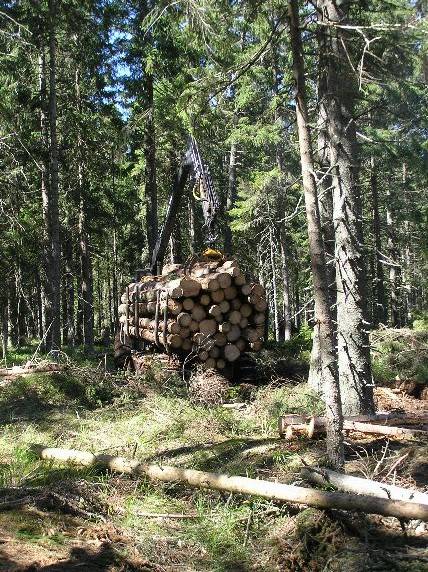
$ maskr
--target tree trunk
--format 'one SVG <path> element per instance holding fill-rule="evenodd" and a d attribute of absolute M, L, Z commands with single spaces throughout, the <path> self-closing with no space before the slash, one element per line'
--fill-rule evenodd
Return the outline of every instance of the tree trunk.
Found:
<path fill-rule="evenodd" d="M 111 325 L 111 330 L 113 334 L 118 323 L 118 318 L 119 316 L 118 311 L 119 301 L 118 278 L 117 274 L 118 266 L 118 259 L 117 240 L 116 231 L 114 228 L 113 233 L 113 257 L 112 280 L 112 285 L 113 307 L 113 321 Z"/>
<path fill-rule="evenodd" d="M 352 116 L 356 87 L 352 69 L 348 74 L 348 64 L 344 48 L 346 37 L 342 29 L 335 27 L 335 23 L 346 23 L 346 3 L 339 8 L 334 0 L 320 0 L 321 14 L 328 31 L 328 65 L 326 107 L 333 189 L 336 265 L 338 339 L 337 343 L 339 376 L 344 414 L 370 413 L 374 411 L 372 380 L 367 325 L 366 297 L 364 286 L 365 273 L 362 228 L 362 216 L 361 199 L 357 181 L 358 169 L 358 159 L 355 122 Z"/>
<path fill-rule="evenodd" d="M 279 342 L 280 340 L 279 306 L 278 301 L 277 283 L 276 268 L 275 261 L 274 242 L 272 230 L 270 228 L 269 235 L 270 259 L 271 270 L 272 276 L 272 304 L 274 319 L 274 325 L 275 341 Z"/>
<path fill-rule="evenodd" d="M 319 25 L 318 34 L 318 116 L 317 120 L 318 136 L 317 140 L 318 184 L 318 200 L 322 235 L 327 267 L 327 276 L 329 288 L 329 301 L 333 323 L 336 319 L 336 297 L 335 248 L 333 217 L 333 207 L 332 178 L 330 172 L 330 156 L 328 143 L 326 98 L 327 94 L 327 74 L 328 66 L 326 45 L 327 41 L 326 29 Z M 319 328 L 315 327 L 313 333 L 313 337 L 308 384 L 314 391 L 321 394 L 323 386 L 321 357 L 320 350 Z M 315 314 L 314 318 L 316 323 L 318 318 Z"/>
<path fill-rule="evenodd" d="M 389 317 L 389 325 L 392 327 L 400 327 L 400 306 L 399 293 L 400 271 L 398 251 L 396 244 L 396 233 L 393 209 L 393 198 L 391 193 L 392 183 L 389 183 L 386 195 L 386 206 L 387 242 L 387 248 L 389 271 L 389 304 L 390 308 Z"/>
<path fill-rule="evenodd" d="M 154 481 L 173 482 L 179 482 L 194 487 L 254 495 L 260 497 L 322 508 L 332 508 L 393 516 L 399 518 L 428 520 L 428 507 L 423 504 L 358 495 L 318 490 L 259 479 L 208 472 L 157 464 L 143 464 L 138 461 L 109 455 L 95 455 L 89 452 L 83 451 L 44 447 L 40 445 L 33 445 L 32 450 L 39 458 L 89 467 L 102 467 L 114 472 L 139 476 L 145 476 Z"/>
<path fill-rule="evenodd" d="M 1 301 L 1 323 L 2 345 L 2 359 L 6 361 L 6 357 L 8 345 L 9 331 L 8 310 L 9 306 L 8 302 L 7 293 Z"/>
<path fill-rule="evenodd" d="M 61 274 L 60 270 L 61 258 L 60 228 L 59 217 L 59 197 L 58 164 L 57 123 L 56 65 L 56 33 L 55 29 L 57 14 L 57 0 L 49 0 L 49 113 L 50 147 L 49 160 L 50 166 L 49 173 L 50 177 L 49 194 L 50 248 L 50 289 L 49 287 L 52 326 L 50 331 L 51 349 L 61 349 L 61 318 L 60 314 L 61 296 Z"/>
<path fill-rule="evenodd" d="M 282 271 L 283 279 L 283 316 L 284 322 L 283 335 L 284 341 L 288 341 L 291 337 L 291 313 L 290 290 L 290 269 L 285 247 L 285 238 L 281 238 L 281 248 Z"/>
<path fill-rule="evenodd" d="M 192 193 L 190 193 L 188 201 L 189 225 L 190 242 L 190 246 L 191 254 L 194 254 L 198 252 L 200 243 L 200 234 L 199 221 L 198 216 L 196 211 L 197 207 L 195 200 Z"/>
<path fill-rule="evenodd" d="M 301 35 L 299 25 L 298 0 L 289 0 L 288 5 L 290 24 L 290 31 L 293 60 L 293 68 L 296 84 L 296 112 L 301 164 L 307 220 L 315 306 L 316 310 L 317 322 L 315 327 L 319 329 L 321 358 L 323 371 L 323 391 L 326 404 L 327 422 L 327 450 L 330 461 L 335 467 L 342 467 L 344 462 L 343 439 L 342 433 L 343 421 L 334 347 L 334 338 L 330 307 L 326 264 L 324 252 L 315 178 L 308 110 L 306 100 L 305 73 Z"/>
<path fill-rule="evenodd" d="M 235 141 L 232 141 L 230 146 L 229 163 L 228 190 L 226 209 L 228 213 L 233 207 L 234 209 L 237 193 L 237 170 L 236 165 L 237 145 Z M 227 218 L 225 228 L 225 252 L 229 254 L 233 254 L 233 246 L 232 231 L 230 227 L 230 220 Z M 232 123 L 236 123 L 236 117 Z"/>
<path fill-rule="evenodd" d="M 88 235 L 86 215 L 86 188 L 83 144 L 80 127 L 79 127 L 77 144 L 78 150 L 77 179 L 79 203 L 79 218 L 78 223 L 81 283 L 81 295 L 83 326 L 83 342 L 86 348 L 90 351 L 92 350 L 94 341 L 94 319 L 93 296 L 93 275 L 89 236 Z M 81 111 L 80 75 L 79 69 L 76 69 L 75 76 L 75 88 L 77 104 L 78 109 Z"/>
<path fill-rule="evenodd" d="M 64 296 L 65 294 L 67 312 L 64 315 L 63 342 L 67 345 L 73 347 L 75 343 L 75 334 L 74 309 L 75 302 L 74 283 L 73 260 L 73 253 L 71 237 L 69 235 L 65 241 L 64 248 L 65 273 Z"/>
<path fill-rule="evenodd" d="M 379 199 L 377 179 L 377 170 L 375 158 L 371 155 L 370 164 L 370 184 L 372 204 L 372 211 L 374 250 L 373 257 L 375 262 L 374 266 L 375 274 L 373 278 L 373 306 L 374 304 L 373 319 L 374 325 L 377 326 L 381 323 L 386 324 L 387 320 L 387 304 L 385 288 L 385 280 L 381 255 L 382 246 L 381 239 L 381 223 L 379 207 Z"/>
<path fill-rule="evenodd" d="M 41 186 L 43 225 L 43 258 L 42 262 L 43 270 L 41 285 L 42 319 L 40 335 L 41 340 L 45 334 L 44 349 L 48 351 L 52 348 L 50 326 L 52 318 L 51 289 L 52 278 L 51 277 L 51 258 L 50 237 L 51 231 L 50 214 L 49 179 L 49 163 L 48 159 L 49 145 L 49 134 L 47 116 L 47 97 L 46 74 L 46 60 L 44 47 L 42 47 L 39 59 L 39 80 L 40 102 L 40 126 L 42 155 L 40 163 L 41 167 L 41 178 L 40 182 Z"/>
<path fill-rule="evenodd" d="M 89 241 L 87 232 L 86 217 L 86 209 L 84 199 L 82 195 L 80 200 L 79 223 L 79 235 L 80 257 L 81 281 L 81 288 L 83 327 L 83 342 L 86 348 L 90 351 L 92 350 L 94 341 L 93 324 L 94 320 L 93 303 L 93 279 L 91 258 Z M 79 186 L 82 185 L 82 172 L 81 165 L 79 165 Z"/>
<path fill-rule="evenodd" d="M 156 167 L 156 147 L 155 134 L 154 111 L 153 88 L 153 75 L 150 73 L 145 73 L 143 84 L 146 112 L 144 134 L 145 177 L 146 224 L 147 234 L 148 253 L 150 258 L 157 241 L 158 229 L 157 194 Z"/>

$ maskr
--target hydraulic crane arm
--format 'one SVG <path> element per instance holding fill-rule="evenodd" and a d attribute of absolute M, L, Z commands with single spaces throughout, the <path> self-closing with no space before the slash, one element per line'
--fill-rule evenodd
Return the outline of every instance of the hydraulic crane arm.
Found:
<path fill-rule="evenodd" d="M 152 254 L 151 267 L 151 273 L 156 274 L 159 266 L 163 261 L 170 237 L 172 233 L 182 197 L 187 180 L 191 178 L 194 184 L 193 191 L 196 198 L 202 201 L 202 206 L 205 223 L 204 226 L 207 230 L 207 241 L 210 245 L 215 240 L 214 229 L 215 220 L 220 207 L 219 200 L 214 188 L 208 166 L 203 163 L 196 140 L 191 136 L 190 137 L 188 149 L 180 165 L 178 172 L 175 177 L 165 219 L 160 233 Z"/>

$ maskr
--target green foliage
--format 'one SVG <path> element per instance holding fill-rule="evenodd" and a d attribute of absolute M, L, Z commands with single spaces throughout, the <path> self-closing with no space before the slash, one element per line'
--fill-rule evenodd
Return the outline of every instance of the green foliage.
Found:
<path fill-rule="evenodd" d="M 373 334 L 374 342 L 374 346 L 372 354 L 373 375 L 376 383 L 386 383 L 391 382 L 395 379 L 400 380 L 413 380 L 420 383 L 428 383 L 428 330 L 416 330 L 404 329 L 402 330 L 387 330 Z"/>
<path fill-rule="evenodd" d="M 412 328 L 416 331 L 428 331 L 428 314 L 424 313 L 426 314 L 421 314 L 419 317 L 414 320 L 412 324 Z"/>

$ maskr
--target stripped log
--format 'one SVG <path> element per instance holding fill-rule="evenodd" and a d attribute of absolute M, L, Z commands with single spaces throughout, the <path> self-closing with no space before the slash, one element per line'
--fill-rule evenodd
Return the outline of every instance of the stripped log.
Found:
<path fill-rule="evenodd" d="M 428 505 L 347 493 L 322 491 L 291 485 L 239 476 L 234 476 L 169 466 L 162 464 L 144 464 L 134 460 L 108 455 L 95 455 L 89 452 L 56 448 L 50 448 L 39 445 L 32 445 L 32 452 L 42 459 L 89 467 L 97 466 L 118 473 L 139 476 L 145 476 L 154 481 L 171 482 L 180 482 L 193 487 L 225 491 L 232 493 L 247 494 L 279 501 L 304 505 L 327 509 L 337 509 L 392 516 L 402 519 L 419 519 L 428 522 Z"/>
<path fill-rule="evenodd" d="M 328 469 L 316 467 L 306 467 L 301 470 L 302 477 L 307 481 L 325 486 L 331 485 L 338 489 L 343 491 L 396 500 L 406 501 L 428 505 L 428 494 L 415 490 L 408 489 L 369 479 L 357 477 L 336 472 Z"/>
<path fill-rule="evenodd" d="M 136 349 L 146 348 L 146 343 L 153 343 L 157 349 L 180 349 L 180 359 L 187 352 L 194 351 L 195 347 L 206 343 L 206 338 L 213 338 L 209 345 L 217 347 L 209 357 L 215 360 L 236 361 L 245 349 L 256 351 L 261 348 L 264 334 L 266 299 L 263 287 L 255 283 L 248 284 L 236 261 L 211 261 L 204 258 L 185 265 L 169 265 L 163 272 L 162 276 L 143 276 L 139 282 L 133 282 L 126 287 L 119 310 L 119 319 L 124 336 L 136 337 L 137 343 L 132 346 Z M 174 347 L 169 348 L 168 335 L 178 335 L 182 338 L 181 346 L 174 338 Z M 205 345 L 202 349 L 209 351 Z"/>
<path fill-rule="evenodd" d="M 142 329 L 146 328 L 154 330 L 156 325 L 155 320 L 148 318 L 139 318 L 138 323 L 139 328 Z M 167 332 L 171 333 L 176 334 L 180 333 L 180 325 L 178 321 L 172 320 L 168 320 L 166 326 L 167 324 Z M 160 320 L 158 327 L 160 331 L 164 331 L 164 322 Z M 133 317 L 129 319 L 129 326 L 135 326 L 135 321 Z M 123 322 L 126 318 L 121 316 L 120 321 Z"/>
<path fill-rule="evenodd" d="M 229 344 L 226 344 L 223 350 L 224 357 L 226 361 L 231 362 L 236 361 L 239 357 L 241 352 L 240 351 L 236 345 L 231 343 L 227 343 Z"/>
<path fill-rule="evenodd" d="M 155 344 L 157 343 L 155 331 L 147 329 L 141 329 L 137 330 L 134 326 L 130 326 L 129 331 L 130 335 L 134 336 Z M 182 346 L 182 339 L 179 334 L 169 334 L 166 338 L 166 343 L 172 347 L 172 348 L 177 349 Z M 162 336 L 159 336 L 158 342 L 165 346 Z"/>
<path fill-rule="evenodd" d="M 355 431 L 368 434 L 388 435 L 392 437 L 417 437 L 428 438 L 428 431 L 424 430 L 406 428 L 381 424 L 387 419 L 377 418 L 374 416 L 360 416 L 356 417 L 345 417 L 342 428 L 346 431 Z M 307 417 L 296 415 L 288 415 L 279 418 L 279 434 L 289 439 L 299 434 L 304 434 L 310 438 L 315 434 L 325 433 L 326 429 L 326 422 L 324 417 Z M 394 419 L 396 422 L 405 423 L 402 419 L 390 417 L 389 423 Z M 367 419 L 371 424 L 359 419 Z M 378 420 L 378 424 L 374 423 Z"/>

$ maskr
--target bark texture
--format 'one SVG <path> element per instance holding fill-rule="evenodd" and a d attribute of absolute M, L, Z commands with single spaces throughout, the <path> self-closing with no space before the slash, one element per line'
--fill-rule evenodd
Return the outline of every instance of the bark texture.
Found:
<path fill-rule="evenodd" d="M 326 104 L 328 133 L 333 190 L 333 216 L 335 232 L 335 242 L 338 338 L 337 342 L 339 377 L 344 414 L 372 413 L 374 409 L 372 381 L 369 347 L 367 314 L 364 281 L 364 253 L 362 237 L 362 213 L 360 192 L 357 179 L 358 173 L 358 158 L 355 121 L 352 114 L 357 86 L 354 71 L 350 69 L 344 47 L 347 39 L 343 29 L 339 28 L 334 24 L 346 24 L 348 4 L 338 5 L 334 0 L 320 0 L 322 24 L 326 26 L 328 37 L 328 63 Z"/>
<path fill-rule="evenodd" d="M 335 508 L 345 510 L 354 510 L 403 518 L 428 520 L 428 506 L 421 504 L 361 495 L 351 495 L 346 493 L 328 492 L 258 479 L 208 472 L 156 464 L 144 464 L 137 461 L 109 455 L 96 455 L 83 451 L 44 447 L 36 444 L 32 450 L 42 459 L 70 463 L 87 467 L 100 466 L 116 472 L 138 476 L 146 476 L 153 481 L 172 482 L 181 482 L 193 487 L 226 491 L 233 493 L 248 494 L 266 498 L 324 508 Z"/>
<path fill-rule="evenodd" d="M 330 461 L 335 467 L 342 467 L 344 461 L 342 427 L 343 421 L 334 347 L 333 328 L 329 300 L 328 283 L 317 196 L 316 182 L 314 176 L 314 165 L 308 113 L 306 99 L 305 72 L 301 36 L 299 27 L 298 6 L 297 0 L 289 0 L 288 4 L 290 21 L 290 30 L 293 60 L 293 68 L 296 84 L 296 111 L 303 182 L 308 229 L 309 244 L 314 291 L 315 311 L 317 318 L 316 326 L 320 340 L 320 351 L 322 367 L 324 397 L 326 404 L 327 434 L 327 449 Z"/>

